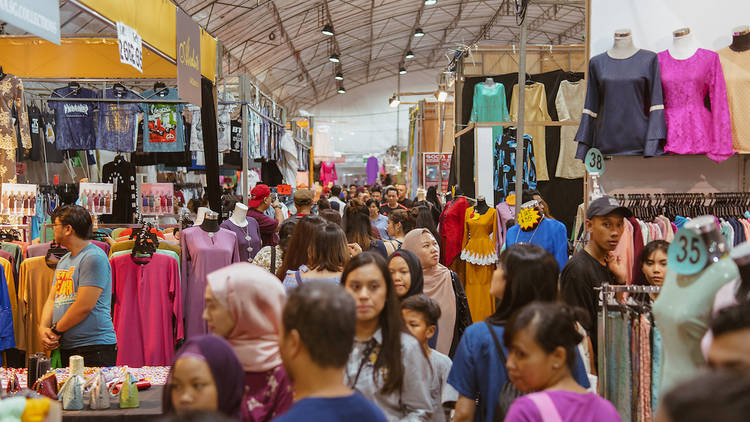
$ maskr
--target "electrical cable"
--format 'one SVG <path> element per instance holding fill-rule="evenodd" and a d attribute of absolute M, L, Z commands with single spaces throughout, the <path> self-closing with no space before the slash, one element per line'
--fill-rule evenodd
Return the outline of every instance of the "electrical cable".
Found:
<path fill-rule="evenodd" d="M 528 0 L 514 0 L 515 8 L 516 23 L 520 26 L 524 21 L 526 16 L 526 12 L 528 7 Z"/>

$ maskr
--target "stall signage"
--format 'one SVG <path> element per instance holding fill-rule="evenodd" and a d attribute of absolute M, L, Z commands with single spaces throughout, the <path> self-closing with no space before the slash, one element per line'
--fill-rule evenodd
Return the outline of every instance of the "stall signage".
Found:
<path fill-rule="evenodd" d="M 707 258 L 707 252 L 702 238 L 696 233 L 689 229 L 683 228 L 677 232 L 673 241 L 670 245 L 668 251 L 668 267 L 679 274 L 688 275 L 692 275 L 698 273 L 706 266 Z"/>
<path fill-rule="evenodd" d="M 584 162 L 586 170 L 589 174 L 601 176 L 605 171 L 606 167 L 605 168 L 604 157 L 600 150 L 596 148 L 590 148 L 588 152 L 585 157 L 585 161 Z"/>
<path fill-rule="evenodd" d="M 118 43 L 120 59 L 121 63 L 127 64 L 133 67 L 142 73 L 142 39 L 138 32 L 123 23 L 118 21 L 117 23 Z"/>
<path fill-rule="evenodd" d="M 291 190 L 291 185 L 278 185 L 277 188 L 277 193 L 280 195 L 285 195 L 287 196 L 292 194 Z"/>
<path fill-rule="evenodd" d="M 200 30 L 198 24 L 193 21 L 191 17 L 178 8 L 176 8 L 176 53 L 178 84 L 178 93 L 180 98 L 199 107 L 201 106 L 201 73 L 200 40 Z"/>
<path fill-rule="evenodd" d="M 60 6 L 58 0 L 0 0 L 0 20 L 1 20 L 56 44 L 60 45 L 60 14 L 59 10 Z"/>
<path fill-rule="evenodd" d="M 447 192 L 452 153 L 423 153 L 423 185 L 425 189 L 429 188 L 431 186 L 436 186 L 440 192 Z M 441 182 L 441 186 L 437 185 Z"/>

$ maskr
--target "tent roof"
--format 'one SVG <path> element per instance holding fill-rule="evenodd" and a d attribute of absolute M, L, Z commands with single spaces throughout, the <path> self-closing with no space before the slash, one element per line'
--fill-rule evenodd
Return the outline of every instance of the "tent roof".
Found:
<path fill-rule="evenodd" d="M 313 106 L 337 94 L 337 82 L 333 76 L 339 68 L 344 76 L 343 86 L 349 89 L 395 75 L 402 64 L 410 71 L 443 69 L 448 63 L 447 55 L 460 46 L 485 43 L 495 45 L 517 44 L 521 33 L 515 21 L 513 0 L 438 0 L 437 4 L 428 6 L 420 0 L 172 0 L 222 43 L 224 48 L 223 69 L 225 74 L 250 73 L 265 90 L 292 111 Z M 530 2 L 527 13 L 528 43 L 560 45 L 581 43 L 585 29 L 585 0 L 540 0 Z M 61 9 L 62 34 L 113 34 L 115 29 L 64 0 Z M 330 37 L 321 34 L 322 25 L 331 22 L 336 36 Z M 342 57 L 340 65 L 332 64 L 327 58 L 335 51 Z M 422 28 L 426 35 L 420 38 L 412 37 L 416 27 Z M 405 60 L 404 55 L 410 49 L 416 58 Z"/>

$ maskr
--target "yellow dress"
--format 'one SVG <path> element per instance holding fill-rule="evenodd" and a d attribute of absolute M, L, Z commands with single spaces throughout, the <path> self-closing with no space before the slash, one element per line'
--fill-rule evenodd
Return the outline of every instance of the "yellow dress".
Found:
<path fill-rule="evenodd" d="M 496 210 L 490 207 L 484 214 L 480 214 L 471 207 L 466 211 L 461 257 L 466 263 L 466 271 L 465 288 L 471 314 L 474 322 L 482 321 L 494 312 L 495 306 L 495 299 L 490 295 L 489 291 L 492 277 L 498 257 L 497 256 L 495 243 L 497 228 Z"/>

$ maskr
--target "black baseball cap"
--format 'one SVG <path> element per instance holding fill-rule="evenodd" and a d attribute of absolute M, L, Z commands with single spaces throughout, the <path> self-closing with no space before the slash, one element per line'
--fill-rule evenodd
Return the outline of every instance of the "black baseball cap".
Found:
<path fill-rule="evenodd" d="M 590 219 L 597 216 L 605 216 L 614 213 L 622 214 L 625 218 L 629 218 L 632 216 L 632 212 L 627 208 L 623 206 L 615 199 L 609 196 L 602 196 L 589 203 L 588 209 L 585 218 Z"/>

